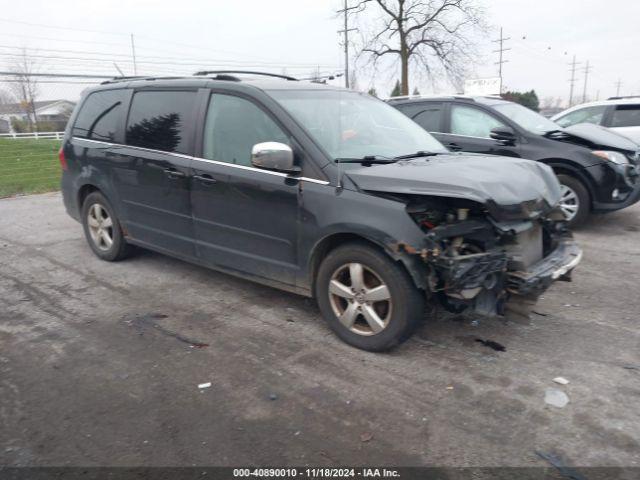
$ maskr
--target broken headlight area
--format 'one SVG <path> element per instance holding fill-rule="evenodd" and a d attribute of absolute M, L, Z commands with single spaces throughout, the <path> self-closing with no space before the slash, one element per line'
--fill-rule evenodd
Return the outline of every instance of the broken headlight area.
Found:
<path fill-rule="evenodd" d="M 425 244 L 423 248 L 414 248 L 413 253 L 419 254 L 426 267 L 427 290 L 436 297 L 447 310 L 458 313 L 467 308 L 472 308 L 478 313 L 486 315 L 503 315 L 506 301 L 515 296 L 536 298 L 556 280 L 570 280 L 571 269 L 579 262 L 581 254 L 571 237 L 561 212 L 547 208 L 534 218 L 527 215 L 520 219 L 498 221 L 482 206 L 470 201 L 451 199 L 418 199 L 407 204 L 407 212 L 425 233 Z"/>

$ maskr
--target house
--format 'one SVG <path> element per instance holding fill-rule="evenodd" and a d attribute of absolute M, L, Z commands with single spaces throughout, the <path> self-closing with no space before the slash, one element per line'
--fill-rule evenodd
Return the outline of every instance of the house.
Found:
<path fill-rule="evenodd" d="M 37 123 L 41 123 L 44 128 L 39 128 L 40 131 L 60 131 L 64 130 L 67 121 L 76 103 L 66 100 L 49 100 L 47 101 L 38 101 L 34 102 L 35 112 Z M 0 133 L 15 133 L 15 126 L 12 121 L 24 122 L 28 122 L 28 116 L 22 104 L 17 103 L 11 104 L 0 104 Z"/>

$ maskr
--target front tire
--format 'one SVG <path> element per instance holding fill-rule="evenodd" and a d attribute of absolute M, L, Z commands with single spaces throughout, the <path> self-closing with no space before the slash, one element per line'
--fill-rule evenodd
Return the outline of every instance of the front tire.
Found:
<path fill-rule="evenodd" d="M 316 287 L 316 296 L 321 312 L 331 328 L 344 342 L 361 349 L 371 351 L 382 351 L 390 349 L 410 337 L 425 312 L 424 296 L 414 285 L 406 271 L 397 263 L 377 249 L 363 243 L 350 243 L 337 248 L 329 253 L 320 266 L 317 276 Z"/>
<path fill-rule="evenodd" d="M 101 259 L 107 261 L 118 261 L 127 257 L 131 252 L 133 247 L 126 242 L 120 224 L 113 208 L 104 195 L 99 192 L 93 192 L 86 197 L 82 207 L 82 222 L 86 239 L 94 253 Z"/>
<path fill-rule="evenodd" d="M 572 176 L 560 173 L 557 177 L 561 185 L 561 198 L 559 206 L 568 222 L 571 227 L 577 226 L 583 223 L 589 215 L 590 209 L 590 197 L 588 191 L 581 181 Z"/>

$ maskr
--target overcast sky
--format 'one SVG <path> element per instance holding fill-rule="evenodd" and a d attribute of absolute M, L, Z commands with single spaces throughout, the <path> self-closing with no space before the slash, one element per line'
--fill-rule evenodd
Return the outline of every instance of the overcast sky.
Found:
<path fill-rule="evenodd" d="M 306 77 L 318 68 L 325 74 L 343 69 L 341 38 L 336 31 L 343 26 L 334 11 L 342 6 L 342 0 L 186 0 L 171 2 L 122 0 L 80 1 L 61 0 L 20 2 L 0 0 L 0 60 L 0 65 L 8 66 L 18 51 L 15 47 L 26 47 L 39 63 L 38 69 L 43 72 L 67 72 L 118 75 L 114 63 L 126 74 L 133 74 L 130 34 L 134 34 L 139 74 L 189 74 L 201 68 L 253 68 Z M 470 76 L 487 77 L 497 75 L 495 46 L 489 41 L 497 37 L 500 24 L 508 37 L 504 81 L 507 88 L 519 90 L 536 89 L 540 98 L 560 97 L 566 102 L 569 91 L 569 63 L 575 53 L 579 62 L 575 95 L 582 96 L 584 75 L 582 69 L 587 59 L 593 68 L 588 80 L 587 96 L 605 98 L 616 93 L 615 81 L 622 80 L 621 94 L 640 94 L 640 26 L 640 2 L 628 0 L 484 0 L 478 0 L 486 9 L 486 20 L 492 27 L 485 37 L 476 38 L 480 57 Z M 388 95 L 398 74 L 397 66 L 387 63 L 375 73 L 360 60 L 357 81 L 362 90 L 374 85 L 381 95 Z M 422 93 L 454 91 L 444 78 L 433 84 L 416 70 L 412 76 L 411 88 L 417 85 Z M 86 85 L 42 84 L 43 96 L 50 98 L 74 97 Z"/>

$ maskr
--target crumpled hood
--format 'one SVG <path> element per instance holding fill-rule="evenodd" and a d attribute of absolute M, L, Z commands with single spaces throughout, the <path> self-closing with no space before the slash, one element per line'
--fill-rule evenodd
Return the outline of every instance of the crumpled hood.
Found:
<path fill-rule="evenodd" d="M 586 140 L 591 143 L 594 148 L 605 148 L 610 147 L 623 150 L 632 151 L 637 151 L 640 147 L 639 145 L 627 137 L 604 127 L 598 125 L 582 123 L 560 129 L 573 136 Z"/>
<path fill-rule="evenodd" d="M 525 203 L 529 205 L 545 203 L 549 206 L 555 206 L 560 198 L 560 185 L 551 168 L 538 162 L 517 158 L 464 153 L 466 154 L 447 154 L 358 168 L 344 172 L 362 190 L 392 193 L 436 196 L 441 197 L 462 198 L 485 204 L 493 204 L 503 207 L 512 207 Z"/>

